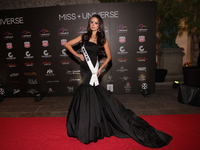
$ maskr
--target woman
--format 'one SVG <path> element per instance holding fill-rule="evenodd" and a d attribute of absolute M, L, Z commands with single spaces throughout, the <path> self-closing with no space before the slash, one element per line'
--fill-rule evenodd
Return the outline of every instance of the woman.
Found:
<path fill-rule="evenodd" d="M 69 108 L 67 119 L 67 132 L 70 137 L 75 137 L 83 143 L 88 144 L 91 142 L 95 142 L 99 139 L 101 139 L 105 137 L 116 136 L 120 138 L 132 138 L 139 143 L 145 146 L 155 148 L 161 147 L 167 145 L 171 141 L 172 137 L 164 132 L 157 130 L 151 126 L 145 121 L 141 118 L 135 115 L 133 111 L 127 109 L 109 92 L 98 84 L 98 77 L 101 73 L 102 69 L 106 66 L 111 59 L 111 54 L 108 41 L 105 37 L 103 22 L 102 18 L 98 15 L 93 15 L 88 22 L 87 33 L 80 36 L 67 42 L 65 46 L 70 52 L 81 60 L 80 64 L 82 80 L 82 83 L 77 90 Z M 99 68 L 98 63 L 98 50 L 103 47 L 105 50 L 106 58 L 103 64 Z M 72 47 L 74 44 L 81 42 L 82 46 L 82 54 L 78 54 Z"/>

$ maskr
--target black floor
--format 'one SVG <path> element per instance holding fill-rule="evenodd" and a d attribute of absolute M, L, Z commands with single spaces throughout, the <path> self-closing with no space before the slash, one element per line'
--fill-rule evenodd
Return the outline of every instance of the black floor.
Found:
<path fill-rule="evenodd" d="M 134 111 L 138 115 L 154 115 L 177 114 L 195 114 L 200 113 L 200 107 L 197 107 L 179 103 L 177 100 L 178 94 L 178 89 L 173 88 L 172 83 L 166 82 L 161 83 L 156 83 L 156 89 L 155 94 L 151 94 L 151 96 L 147 98 L 142 96 L 141 94 L 119 95 L 115 95 L 118 99 L 125 107 L 130 109 Z M 23 98 L 5 98 L 0 104 L 0 117 L 66 117 L 68 108 L 72 98 L 72 96 L 67 96 L 65 97 L 44 97 L 40 102 L 34 102 L 33 97 Z"/>

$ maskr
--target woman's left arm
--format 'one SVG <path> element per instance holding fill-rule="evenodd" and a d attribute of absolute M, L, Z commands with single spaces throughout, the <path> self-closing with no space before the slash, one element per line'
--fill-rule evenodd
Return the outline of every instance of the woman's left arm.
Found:
<path fill-rule="evenodd" d="M 106 58 L 104 62 L 100 67 L 98 71 L 97 75 L 100 76 L 102 70 L 109 62 L 112 58 L 110 48 L 109 43 L 106 37 L 106 43 L 105 41 L 104 47 L 106 55 Z"/>

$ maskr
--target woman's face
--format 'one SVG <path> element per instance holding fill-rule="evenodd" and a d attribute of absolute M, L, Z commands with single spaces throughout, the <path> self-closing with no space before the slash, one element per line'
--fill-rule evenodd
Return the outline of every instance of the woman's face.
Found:
<path fill-rule="evenodd" d="M 92 17 L 90 21 L 90 29 L 93 31 L 97 31 L 99 27 L 99 21 L 96 17 Z"/>

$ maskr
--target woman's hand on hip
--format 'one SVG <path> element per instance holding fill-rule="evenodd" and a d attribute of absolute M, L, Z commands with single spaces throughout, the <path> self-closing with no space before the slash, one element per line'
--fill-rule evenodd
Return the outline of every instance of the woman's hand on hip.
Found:
<path fill-rule="evenodd" d="M 77 57 L 82 61 L 84 61 L 84 57 L 83 54 L 78 54 Z"/>

